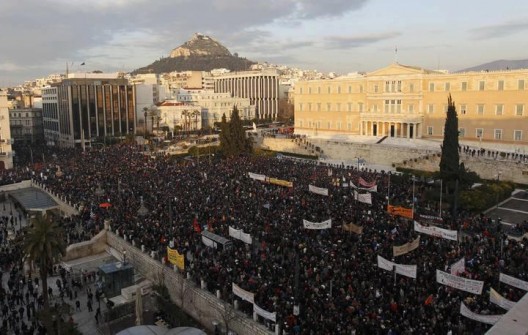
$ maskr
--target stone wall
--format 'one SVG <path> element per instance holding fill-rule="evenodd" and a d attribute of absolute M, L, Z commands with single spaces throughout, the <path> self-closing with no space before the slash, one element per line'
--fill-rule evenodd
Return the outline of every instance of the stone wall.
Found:
<path fill-rule="evenodd" d="M 497 160 L 479 157 L 468 156 L 463 154 L 460 157 L 466 168 L 477 173 L 481 178 L 490 180 L 497 179 L 500 172 L 499 180 L 506 180 L 522 184 L 528 184 L 528 164 L 517 162 L 513 160 Z M 440 157 L 436 155 L 428 155 L 416 159 L 406 161 L 405 164 L 399 163 L 395 166 L 426 171 L 438 171 L 439 169 Z"/>
<path fill-rule="evenodd" d="M 358 157 L 365 159 L 368 165 L 374 164 L 379 165 L 400 167 L 428 171 L 438 171 L 440 159 L 438 155 L 440 151 L 436 150 L 417 148 L 400 147 L 381 144 L 372 144 L 341 142 L 336 142 L 318 139 L 310 139 L 309 141 L 323 150 L 325 158 L 335 160 L 341 160 L 353 162 Z M 466 168 L 477 173 L 482 179 L 496 179 L 500 171 L 500 179 L 522 184 L 528 184 L 528 164 L 517 162 L 513 160 L 493 159 L 469 156 L 462 153 L 460 157 Z M 269 147 L 270 150 L 288 152 L 299 153 L 295 143 L 291 139 L 271 138 L 264 138 L 263 145 Z"/>
<path fill-rule="evenodd" d="M 69 261 L 74 259 L 81 258 L 89 256 L 98 254 L 106 251 L 107 247 L 107 242 L 106 244 L 107 237 L 106 230 L 102 230 L 101 232 L 92 238 L 88 241 L 85 241 L 74 244 L 69 245 L 66 249 L 66 254 L 63 258 L 63 261 Z"/>
<path fill-rule="evenodd" d="M 32 180 L 28 181 L 30 185 L 26 187 L 33 187 L 38 188 L 43 191 L 47 193 L 59 206 L 62 215 L 67 216 L 79 215 L 79 211 L 72 206 L 72 205 L 67 203 L 64 198 L 60 198 L 58 194 L 53 194 L 49 189 L 37 182 Z"/>
<path fill-rule="evenodd" d="M 302 144 L 291 139 L 279 138 L 267 137 L 263 137 L 261 147 L 268 150 L 277 151 L 287 152 L 304 155 L 317 155 L 318 153 L 314 150 L 312 150 L 306 146 Z"/>
<path fill-rule="evenodd" d="M 419 157 L 433 151 L 424 149 L 415 149 L 404 147 L 397 147 L 380 144 L 371 144 L 330 141 L 315 139 L 309 139 L 309 141 L 323 150 L 323 155 L 326 159 L 351 161 L 352 162 L 358 157 L 366 160 L 367 164 L 373 164 L 391 166 L 392 163 Z M 300 153 L 298 147 L 291 139 L 273 138 L 265 138 L 263 142 L 263 146 L 275 151 L 280 151 L 296 153 Z"/>
<path fill-rule="evenodd" d="M 1 186 L 0 188 L 0 192 L 6 192 L 13 191 L 17 190 L 31 187 L 31 180 L 25 180 L 18 183 L 10 184 Z"/>
<path fill-rule="evenodd" d="M 107 244 L 116 250 L 121 251 L 126 251 L 126 257 L 129 262 L 133 264 L 136 271 L 140 273 L 155 284 L 164 283 L 168 289 L 172 300 L 187 313 L 197 320 L 209 330 L 213 330 L 213 321 L 217 322 L 225 328 L 225 322 L 227 319 L 230 329 L 241 335 L 268 335 L 272 334 L 267 328 L 250 319 L 240 312 L 233 310 L 232 306 L 220 300 L 212 294 L 195 286 L 192 282 L 183 278 L 181 274 L 162 264 L 126 241 L 111 232 L 107 232 Z"/>

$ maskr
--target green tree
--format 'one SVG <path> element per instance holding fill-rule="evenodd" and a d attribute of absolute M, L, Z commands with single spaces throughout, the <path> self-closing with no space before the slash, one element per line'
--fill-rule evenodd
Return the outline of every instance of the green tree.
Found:
<path fill-rule="evenodd" d="M 220 140 L 220 146 L 222 151 L 225 156 L 234 156 L 239 154 L 252 152 L 252 144 L 251 139 L 247 138 L 236 106 L 234 106 L 231 116 L 230 121 L 226 122 L 225 113 L 222 117 Z"/>
<path fill-rule="evenodd" d="M 49 303 L 47 279 L 54 262 L 58 261 L 59 257 L 65 254 L 66 247 L 64 240 L 64 230 L 48 217 L 39 217 L 33 222 L 33 226 L 28 232 L 25 238 L 23 247 L 28 260 L 33 262 L 38 268 L 42 285 L 42 291 L 44 310 L 49 312 Z M 50 324 L 46 325 L 49 330 Z"/>
<path fill-rule="evenodd" d="M 448 107 L 445 125 L 444 128 L 444 137 L 443 141 L 440 165 L 440 175 L 443 181 L 447 183 L 453 182 L 459 178 L 460 169 L 459 158 L 458 119 L 455 104 L 450 94 L 448 100 Z"/>

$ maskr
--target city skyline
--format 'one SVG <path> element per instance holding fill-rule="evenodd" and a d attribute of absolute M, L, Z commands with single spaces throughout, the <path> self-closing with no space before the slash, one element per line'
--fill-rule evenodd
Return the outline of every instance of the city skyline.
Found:
<path fill-rule="evenodd" d="M 528 30 L 528 3 L 505 0 L 498 6 L 495 1 L 447 1 L 440 3 L 431 3 L 412 0 L 402 3 L 383 0 L 277 0 L 273 1 L 223 0 L 172 1 L 168 0 L 117 0 L 110 3 L 105 0 L 93 0 L 88 4 L 82 0 L 23 0 L 0 3 L 0 16 L 4 33 L 0 39 L 0 86 L 5 87 L 54 73 L 64 73 L 68 63 L 71 71 L 130 71 L 149 64 L 161 57 L 167 57 L 171 50 L 189 39 L 196 31 L 215 38 L 232 52 L 252 60 L 326 72 L 345 73 L 359 71 L 372 71 L 396 61 L 405 64 L 453 71 L 500 59 L 528 59 L 525 50 L 528 42 L 522 39 L 522 33 Z"/>

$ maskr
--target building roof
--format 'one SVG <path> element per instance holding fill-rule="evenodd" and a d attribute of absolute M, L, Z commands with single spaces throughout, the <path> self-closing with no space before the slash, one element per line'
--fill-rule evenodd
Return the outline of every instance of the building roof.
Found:
<path fill-rule="evenodd" d="M 60 206 L 55 202 L 51 196 L 37 188 L 30 187 L 14 191 L 10 191 L 9 194 L 12 197 L 18 202 L 20 203 L 22 207 L 28 211 L 40 211 L 54 209 Z"/>
<path fill-rule="evenodd" d="M 136 326 L 125 329 L 116 334 L 119 335 L 206 335 L 206 333 L 198 328 L 188 327 L 180 327 L 169 329 L 160 326 L 150 325 L 139 325 L 141 326 Z"/>
<path fill-rule="evenodd" d="M 111 263 L 103 264 L 99 266 L 99 270 L 100 270 L 105 273 L 111 273 L 119 271 L 125 269 L 132 268 L 134 267 L 130 264 L 124 264 L 121 262 L 113 262 L 115 263 Z"/>

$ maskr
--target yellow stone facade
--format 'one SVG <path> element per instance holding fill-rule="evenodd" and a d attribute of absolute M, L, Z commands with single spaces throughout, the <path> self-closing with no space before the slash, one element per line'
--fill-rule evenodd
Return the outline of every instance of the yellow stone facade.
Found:
<path fill-rule="evenodd" d="M 388 136 L 406 138 L 442 138 L 447 106 L 448 95 L 451 94 L 456 105 L 459 121 L 460 140 L 467 140 L 508 143 L 521 146 L 528 144 L 528 70 L 516 70 L 485 72 L 448 73 L 423 69 L 394 63 L 387 67 L 369 73 L 331 79 L 301 81 L 296 84 L 294 97 L 295 133 L 325 137 L 339 137 L 345 135 Z"/>

